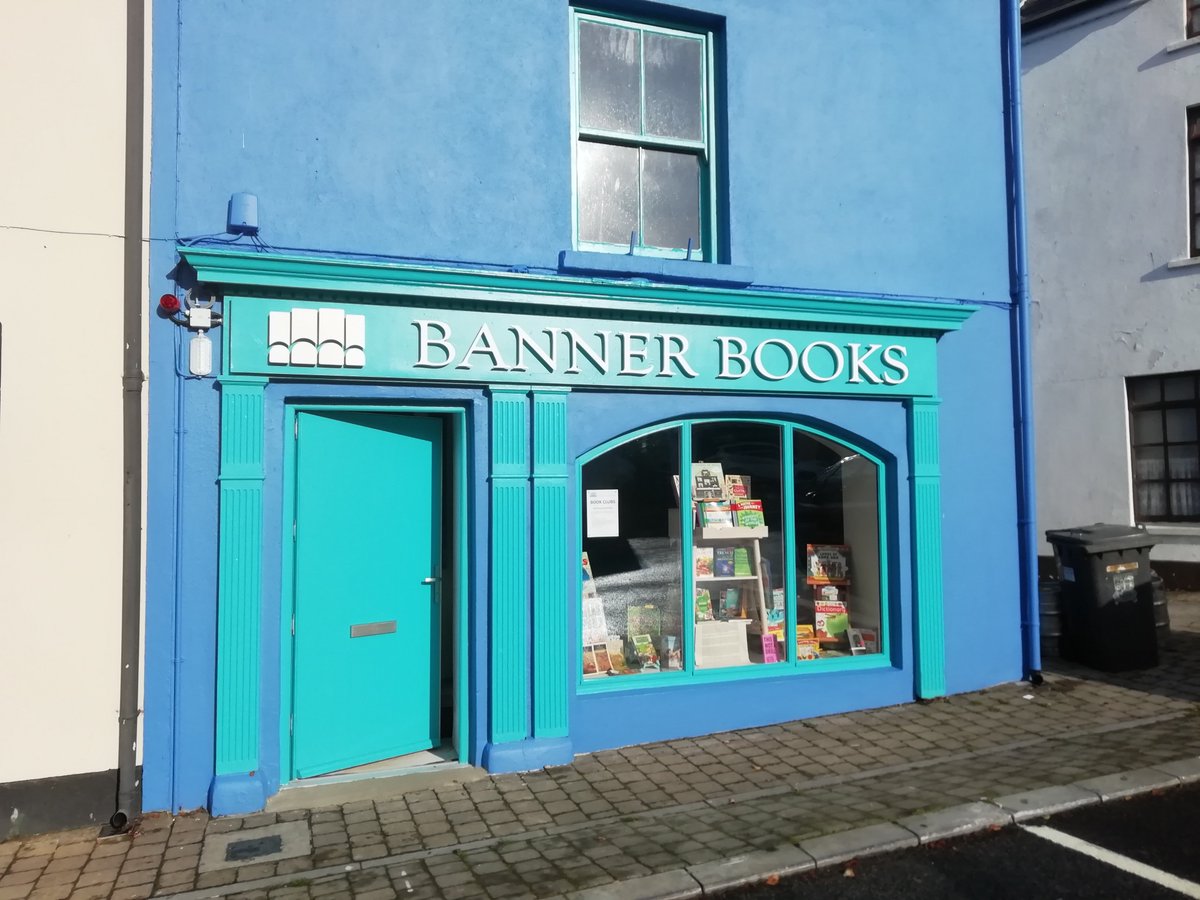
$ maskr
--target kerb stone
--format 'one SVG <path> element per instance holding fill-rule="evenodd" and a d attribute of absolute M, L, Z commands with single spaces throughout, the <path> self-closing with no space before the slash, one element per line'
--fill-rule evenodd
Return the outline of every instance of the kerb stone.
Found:
<path fill-rule="evenodd" d="M 897 824 L 913 832 L 922 844 L 932 841 L 969 834 L 995 826 L 1005 826 L 1013 823 L 1012 815 L 990 803 L 976 802 L 951 807 L 925 814 L 915 815 L 899 820 Z"/>

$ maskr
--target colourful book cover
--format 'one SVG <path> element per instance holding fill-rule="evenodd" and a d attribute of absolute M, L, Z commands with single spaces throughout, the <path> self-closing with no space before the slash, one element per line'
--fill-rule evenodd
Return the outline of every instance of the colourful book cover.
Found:
<path fill-rule="evenodd" d="M 733 547 L 718 547 L 714 549 L 714 574 L 718 577 L 734 577 L 735 555 Z"/>
<path fill-rule="evenodd" d="M 761 636 L 761 644 L 764 663 L 773 663 L 778 662 L 778 658 L 775 638 L 767 633 Z"/>
<path fill-rule="evenodd" d="M 638 634 L 632 636 L 635 652 L 640 662 L 642 669 L 659 668 L 659 660 L 651 636 L 647 634 Z"/>
<path fill-rule="evenodd" d="M 695 593 L 695 613 L 697 621 L 709 621 L 713 619 L 713 613 L 711 595 L 707 588 L 698 588 Z"/>
<path fill-rule="evenodd" d="M 849 621 L 846 602 L 839 588 L 833 585 L 823 585 L 818 588 L 815 598 L 814 606 L 815 630 L 818 641 L 822 643 L 840 643 L 845 639 Z"/>
<path fill-rule="evenodd" d="M 712 528 L 724 528 L 733 526 L 733 516 L 731 504 L 724 500 L 714 500 L 699 503 L 700 522 L 702 526 Z"/>
<path fill-rule="evenodd" d="M 693 484 L 692 488 L 693 500 L 718 499 L 724 499 L 724 476 L 721 463 L 692 463 L 692 472 Z"/>
<path fill-rule="evenodd" d="M 767 611 L 766 632 L 781 644 L 785 642 L 785 611 L 782 609 L 772 609 Z"/>
<path fill-rule="evenodd" d="M 682 669 L 682 649 L 680 646 L 678 636 L 674 635 L 668 635 L 663 637 L 663 648 L 665 659 L 667 669 Z"/>
<path fill-rule="evenodd" d="M 740 527 L 761 527 L 765 525 L 765 520 L 763 515 L 762 502 L 758 500 L 741 500 L 732 502 L 732 508 L 736 523 Z"/>
<path fill-rule="evenodd" d="M 820 645 L 815 635 L 814 626 L 806 624 L 797 624 L 796 629 L 796 639 L 797 659 L 802 660 L 816 659 L 820 657 Z"/>
<path fill-rule="evenodd" d="M 597 663 L 595 649 L 594 647 L 589 646 L 584 648 L 583 655 L 583 675 L 589 675 L 597 674 Z"/>
<path fill-rule="evenodd" d="M 744 547 L 736 547 L 734 550 L 734 569 L 733 574 L 737 577 L 748 577 L 753 575 L 751 568 L 748 549 Z"/>
<path fill-rule="evenodd" d="M 849 571 L 850 547 L 846 545 L 821 545 L 807 544 L 807 557 L 808 565 L 807 582 L 812 585 L 841 584 L 850 584 Z"/>
<path fill-rule="evenodd" d="M 612 670 L 613 666 L 606 645 L 602 644 L 595 647 L 596 672 L 607 673 Z"/>
<path fill-rule="evenodd" d="M 611 667 L 614 672 L 619 673 L 623 673 L 627 671 L 627 666 L 625 658 L 624 643 L 619 637 L 610 638 L 606 643 L 606 647 Z"/>
<path fill-rule="evenodd" d="M 583 597 L 591 597 L 596 595 L 596 589 L 588 555 L 585 551 L 582 555 L 582 571 Z"/>
<path fill-rule="evenodd" d="M 752 495 L 750 489 L 750 485 L 751 481 L 750 476 L 733 474 L 725 475 L 725 496 L 732 501 L 749 499 Z"/>
<path fill-rule="evenodd" d="M 740 593 L 737 587 L 730 587 L 725 590 L 723 601 L 723 608 L 730 613 L 740 610 Z"/>
<path fill-rule="evenodd" d="M 662 615 L 660 609 L 651 603 L 643 605 L 632 605 L 627 608 L 627 634 L 634 634 L 646 633 L 655 636 L 660 635 L 662 630 Z"/>
<path fill-rule="evenodd" d="M 695 576 L 701 578 L 712 577 L 714 573 L 714 548 L 710 547 L 694 547 L 695 571 Z"/>

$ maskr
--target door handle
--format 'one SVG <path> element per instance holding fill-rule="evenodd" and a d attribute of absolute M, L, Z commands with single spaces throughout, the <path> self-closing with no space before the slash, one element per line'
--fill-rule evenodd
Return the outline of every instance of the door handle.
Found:
<path fill-rule="evenodd" d="M 439 578 L 431 576 L 423 579 L 422 584 L 427 585 L 432 585 L 438 583 Z"/>

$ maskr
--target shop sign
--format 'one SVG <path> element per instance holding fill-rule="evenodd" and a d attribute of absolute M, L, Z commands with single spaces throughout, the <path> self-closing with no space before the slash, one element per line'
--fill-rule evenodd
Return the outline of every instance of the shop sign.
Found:
<path fill-rule="evenodd" d="M 576 316 L 509 314 L 469 310 L 360 305 L 330 306 L 292 301 L 226 297 L 226 324 L 230 351 L 229 372 L 236 374 L 273 374 L 488 383 L 514 383 L 672 390 L 722 390 L 933 395 L 936 341 L 930 336 L 700 322 L 622 321 Z"/>

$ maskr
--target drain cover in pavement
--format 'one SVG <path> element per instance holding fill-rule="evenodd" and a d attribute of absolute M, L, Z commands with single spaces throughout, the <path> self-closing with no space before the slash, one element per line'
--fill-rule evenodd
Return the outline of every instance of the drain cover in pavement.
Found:
<path fill-rule="evenodd" d="M 226 846 L 225 853 L 225 860 L 231 862 L 240 862 L 252 860 L 265 855 L 279 853 L 282 849 L 282 835 L 272 835 L 254 839 L 233 841 Z"/>
<path fill-rule="evenodd" d="M 198 869 L 202 873 L 256 863 L 309 856 L 312 851 L 311 835 L 307 824 L 303 819 L 265 826 L 207 834 L 202 846 Z"/>

